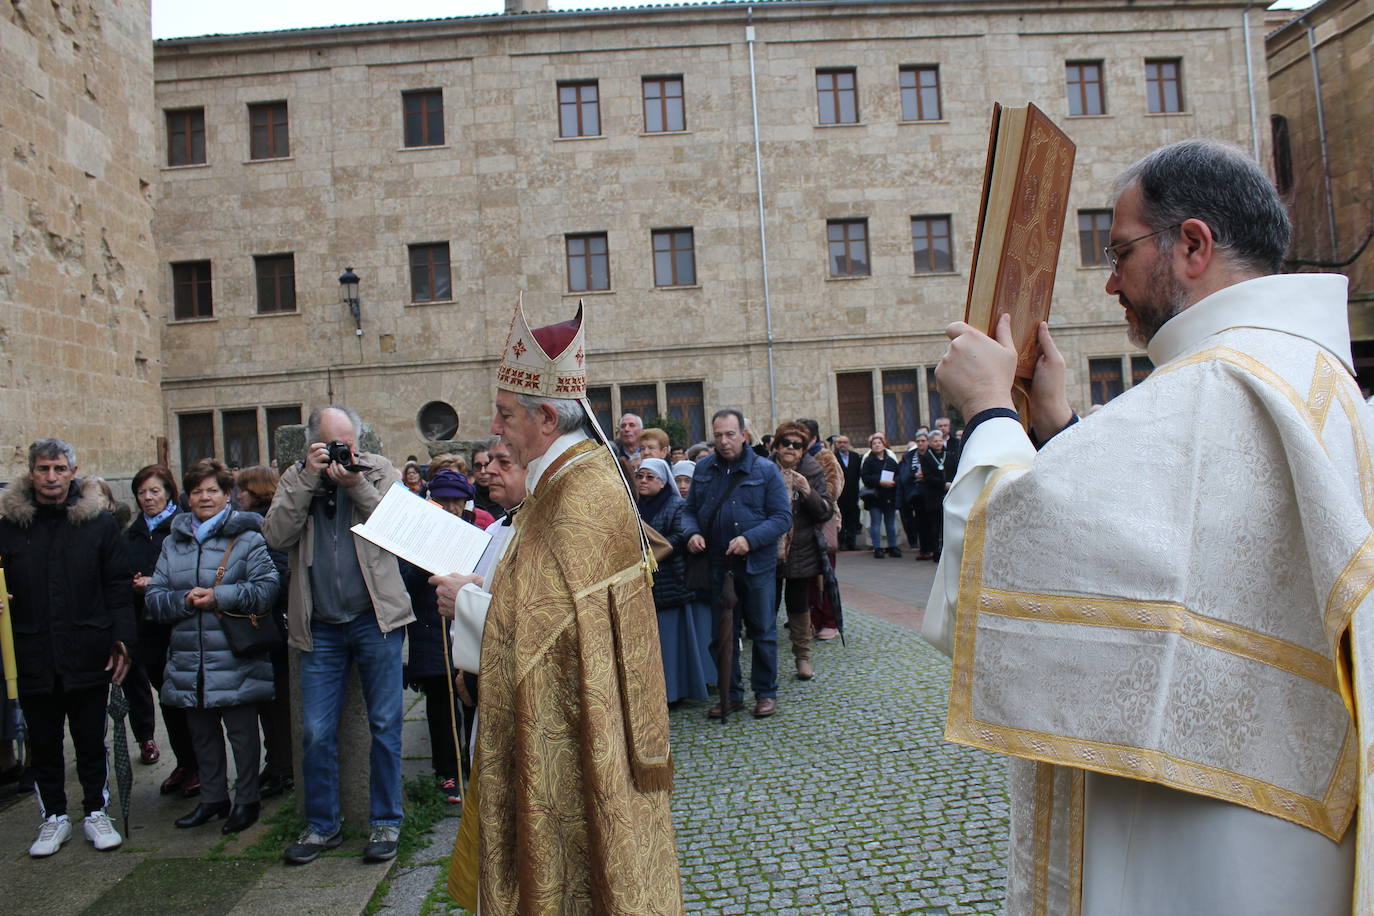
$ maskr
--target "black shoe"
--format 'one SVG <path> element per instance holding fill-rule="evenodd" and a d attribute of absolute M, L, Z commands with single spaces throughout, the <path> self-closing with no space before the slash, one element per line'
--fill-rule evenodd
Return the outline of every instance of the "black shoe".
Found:
<path fill-rule="evenodd" d="M 890 557 L 897 558 L 901 558 L 903 552 L 898 548 L 894 546 L 887 549 L 887 555 Z"/>
<path fill-rule="evenodd" d="M 238 805 L 234 805 L 230 814 L 220 830 L 224 834 L 237 833 L 253 825 L 259 818 L 261 806 L 259 801 Z"/>
<path fill-rule="evenodd" d="M 294 780 L 292 776 L 272 773 L 263 773 L 260 779 L 259 795 L 261 799 L 265 799 L 274 797 L 292 789 L 294 785 Z"/>
<path fill-rule="evenodd" d="M 227 800 L 215 803 L 201 803 L 191 812 L 175 821 L 175 826 L 179 828 L 192 828 L 200 826 L 214 819 L 226 817 L 231 813 L 231 803 Z"/>
<path fill-rule="evenodd" d="M 365 845 L 363 853 L 363 861 L 372 863 L 388 861 L 395 858 L 397 854 L 400 828 L 396 826 L 374 826 L 371 831 L 369 842 Z"/>
<path fill-rule="evenodd" d="M 874 559 L 881 559 L 885 557 L 885 554 L 882 549 L 875 548 L 873 552 Z"/>
<path fill-rule="evenodd" d="M 308 864 L 320 856 L 323 851 L 336 848 L 342 844 L 343 838 L 341 825 L 332 835 L 326 836 L 315 833 L 308 829 L 298 837 L 297 843 L 287 847 L 283 854 L 283 860 L 289 864 Z"/>

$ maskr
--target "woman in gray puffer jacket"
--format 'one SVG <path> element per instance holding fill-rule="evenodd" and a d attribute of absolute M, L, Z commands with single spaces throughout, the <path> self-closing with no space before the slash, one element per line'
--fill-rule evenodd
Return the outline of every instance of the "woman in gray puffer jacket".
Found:
<path fill-rule="evenodd" d="M 185 473 L 184 490 L 192 510 L 176 517 L 145 595 L 147 614 L 156 621 L 173 625 L 161 696 L 162 705 L 186 709 L 203 790 L 196 809 L 175 822 L 178 827 L 196 827 L 218 817 L 227 818 L 221 832 L 233 833 L 252 825 L 260 813 L 259 780 L 260 748 L 256 704 L 273 697 L 273 670 L 269 656 L 242 657 L 234 655 L 216 612 L 265 613 L 271 626 L 271 610 L 279 588 L 279 577 L 260 530 L 263 518 L 255 513 L 238 511 L 228 504 L 234 476 L 219 460 L 203 459 Z M 232 810 L 228 795 L 224 735 L 227 731 L 238 777 Z M 215 577 L 222 562 L 226 570 L 218 585 Z"/>

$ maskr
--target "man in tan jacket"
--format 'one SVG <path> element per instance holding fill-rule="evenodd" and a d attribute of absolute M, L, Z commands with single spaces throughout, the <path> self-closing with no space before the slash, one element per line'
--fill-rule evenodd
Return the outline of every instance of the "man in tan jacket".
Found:
<path fill-rule="evenodd" d="M 313 410 L 307 424 L 307 458 L 284 471 L 262 529 L 270 547 L 288 552 L 291 571 L 288 614 L 289 644 L 300 652 L 300 687 L 303 727 L 303 786 L 307 829 L 282 857 L 290 864 L 306 864 L 341 843 L 337 735 L 350 665 L 357 664 L 371 729 L 370 770 L 370 838 L 362 856 L 369 862 L 395 858 L 401 821 L 402 637 L 396 630 L 415 620 L 395 557 L 350 531 L 354 525 L 366 521 L 400 474 L 384 456 L 357 452 L 362 422 L 350 407 L 330 406 Z M 350 461 L 341 463 L 341 446 L 346 447 Z"/>

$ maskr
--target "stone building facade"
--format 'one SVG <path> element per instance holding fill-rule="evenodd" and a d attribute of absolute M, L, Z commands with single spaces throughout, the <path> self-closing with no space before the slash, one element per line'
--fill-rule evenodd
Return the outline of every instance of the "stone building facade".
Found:
<path fill-rule="evenodd" d="M 156 182 L 152 47 L 147 0 L 96 3 L 65 2 L 7 3 L 0 15 L 0 53 L 6 76 L 0 83 L 0 427 L 0 473 L 7 479 L 27 471 L 27 444 L 40 436 L 59 436 L 75 443 L 82 472 L 121 477 L 154 460 L 165 429 L 161 388 L 162 294 L 152 229 L 154 187 Z"/>
<path fill-rule="evenodd" d="M 941 411 L 929 376 L 945 347 L 944 325 L 962 316 L 992 102 L 1040 105 L 1078 142 L 1078 159 L 1056 289 L 1054 323 L 1080 407 L 1120 392 L 1149 370 L 1126 340 L 1120 306 L 1101 291 L 1108 271 L 1101 261 L 1114 175 L 1149 148 L 1194 135 L 1217 137 L 1269 156 L 1261 21 L 1238 2 L 1144 2 L 1109 7 L 1077 0 L 1046 7 L 973 1 L 824 5 L 782 2 L 509 15 L 160 41 L 154 55 L 158 117 L 158 298 L 165 306 L 165 417 L 177 456 L 210 450 L 243 463 L 267 459 L 272 428 L 331 398 L 357 407 L 396 458 L 423 448 L 417 416 L 440 438 L 484 436 L 489 420 L 493 373 L 519 295 L 534 324 L 568 318 L 585 301 L 590 385 L 603 420 L 626 410 L 676 415 L 700 436 L 714 408 L 741 406 L 759 428 L 803 414 L 856 436 L 884 426 L 899 441 Z M 360 277 L 358 320 L 342 301 L 339 278 L 347 267 Z"/>
<path fill-rule="evenodd" d="M 1374 156 L 1368 138 L 1374 127 L 1374 0 L 1324 0 L 1269 34 L 1266 40 L 1275 156 L 1275 178 L 1292 212 L 1295 230 L 1289 265 L 1296 270 L 1336 270 L 1350 277 L 1349 309 L 1359 383 L 1368 395 L 1374 388 Z"/>

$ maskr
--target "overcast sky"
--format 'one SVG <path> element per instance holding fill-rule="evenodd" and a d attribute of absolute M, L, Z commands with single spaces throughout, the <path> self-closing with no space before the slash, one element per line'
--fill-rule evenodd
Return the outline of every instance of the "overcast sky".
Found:
<path fill-rule="evenodd" d="M 152 32 L 154 38 L 166 38 L 317 27 L 396 20 L 427 19 L 500 13 L 504 8 L 504 0 L 388 0 L 384 4 L 373 0 L 232 0 L 222 3 L 203 0 L 152 0 Z M 550 10 L 645 6 L 644 0 L 549 0 Z M 1302 9 L 1316 0 L 1279 0 L 1274 7 Z"/>

